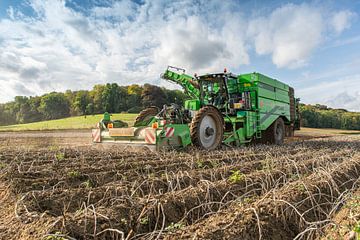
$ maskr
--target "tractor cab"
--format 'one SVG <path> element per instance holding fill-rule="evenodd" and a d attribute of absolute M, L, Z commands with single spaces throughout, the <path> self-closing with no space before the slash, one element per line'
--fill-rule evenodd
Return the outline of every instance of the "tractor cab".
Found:
<path fill-rule="evenodd" d="M 237 109 L 243 108 L 244 97 L 239 93 L 237 86 L 237 76 L 233 75 L 234 74 L 223 72 L 225 73 L 209 74 L 197 77 L 200 93 L 200 100 L 203 105 L 212 105 L 219 109 L 223 113 L 231 114 L 236 112 L 233 111 L 226 111 L 229 110 L 234 109 L 234 105 Z"/>
<path fill-rule="evenodd" d="M 203 105 L 211 105 L 216 106 L 219 110 L 224 109 L 226 103 L 227 103 L 228 99 L 228 95 L 226 85 L 226 75 L 222 73 L 218 74 L 210 74 L 201 76 L 197 78 L 199 86 L 200 94 L 200 100 Z"/>
<path fill-rule="evenodd" d="M 224 79 L 224 75 L 222 74 L 215 74 L 211 75 L 207 75 L 199 77 L 198 80 L 199 85 L 200 89 L 200 99 L 204 105 L 213 105 L 219 107 L 225 103 L 227 99 L 227 92 Z"/>

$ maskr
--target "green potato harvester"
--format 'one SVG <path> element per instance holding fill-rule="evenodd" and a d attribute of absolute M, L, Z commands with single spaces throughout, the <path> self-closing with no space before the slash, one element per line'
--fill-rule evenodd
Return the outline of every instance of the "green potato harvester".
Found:
<path fill-rule="evenodd" d="M 165 148 L 184 148 L 190 145 L 194 145 L 203 149 L 212 150 L 224 145 L 231 146 L 238 146 L 252 142 L 282 144 L 285 137 L 293 136 L 295 130 L 300 130 L 299 100 L 294 95 L 294 89 L 286 84 L 256 72 L 252 73 L 236 75 L 226 71 L 198 76 L 191 76 L 186 74 L 184 69 L 168 66 L 165 72 L 161 74 L 161 78 L 181 85 L 188 97 L 183 106 L 171 104 L 160 109 L 156 107 L 149 107 L 140 112 L 136 119 L 133 127 L 124 126 L 118 121 L 112 121 L 109 114 L 105 113 L 103 118 L 92 131 L 93 142 L 98 143 L 107 143 L 105 142 L 128 144 L 132 146 L 143 146 L 158 150 Z"/>

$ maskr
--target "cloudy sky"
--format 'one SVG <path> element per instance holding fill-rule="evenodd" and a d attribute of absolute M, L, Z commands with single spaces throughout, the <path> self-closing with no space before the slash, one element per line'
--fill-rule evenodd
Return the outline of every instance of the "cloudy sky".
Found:
<path fill-rule="evenodd" d="M 152 0 L 124 1 L 76 0 L 63 1 L 51 0 L 0 0 L 0 102 L 10 101 L 17 95 L 40 95 L 46 92 L 85 89 L 91 89 L 93 85 L 99 83 L 116 82 L 121 85 L 150 83 L 175 88 L 170 84 L 159 79 L 159 75 L 169 65 L 184 67 L 190 74 L 222 71 L 224 67 L 235 73 L 260 72 L 285 82 L 295 87 L 297 95 L 306 103 L 319 103 L 337 107 L 360 111 L 360 0 L 328 1 L 220 1 L 178 1 Z"/>

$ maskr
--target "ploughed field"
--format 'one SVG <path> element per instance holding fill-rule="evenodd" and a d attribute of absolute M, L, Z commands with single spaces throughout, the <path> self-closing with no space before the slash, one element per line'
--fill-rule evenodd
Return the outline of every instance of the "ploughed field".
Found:
<path fill-rule="evenodd" d="M 0 133 L 0 239 L 295 239 L 329 239 L 356 238 L 356 231 L 360 218 L 360 135 L 340 136 L 318 136 L 314 138 L 299 135 L 282 146 L 254 145 L 238 148 L 207 152 L 192 148 L 178 152 L 153 152 L 146 150 L 134 150 L 112 145 L 100 146 L 91 144 L 89 132 L 74 132 L 35 133 Z"/>

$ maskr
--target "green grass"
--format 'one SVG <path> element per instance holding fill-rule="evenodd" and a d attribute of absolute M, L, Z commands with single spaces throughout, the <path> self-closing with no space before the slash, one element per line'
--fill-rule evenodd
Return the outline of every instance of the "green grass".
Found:
<path fill-rule="evenodd" d="M 93 128 L 96 124 L 98 122 L 102 119 L 103 115 L 99 114 L 98 115 L 82 116 L 76 117 L 72 117 L 61 119 L 45 121 L 32 123 L 12 125 L 4 126 L 0 126 L 0 131 L 16 131 L 39 130 L 49 130 L 72 129 L 88 129 Z M 137 114 L 113 114 L 112 117 L 113 120 L 121 120 L 127 122 L 131 126 L 136 118 Z"/>

